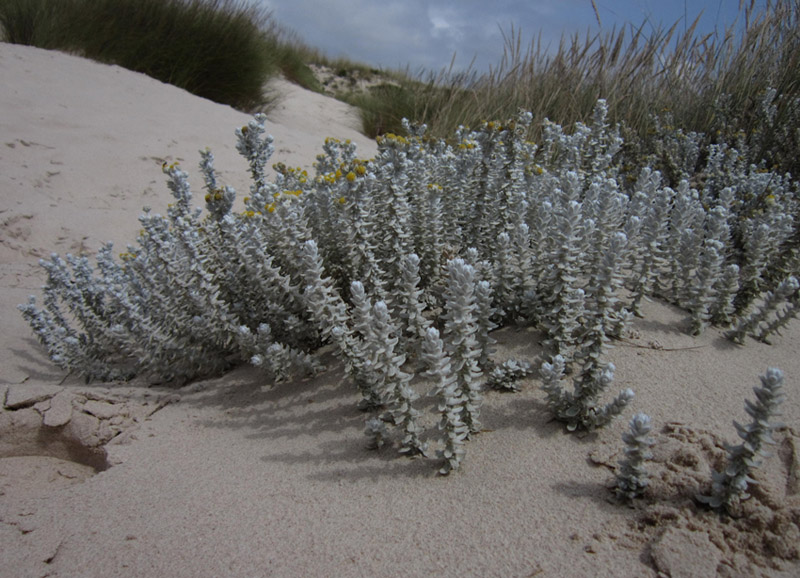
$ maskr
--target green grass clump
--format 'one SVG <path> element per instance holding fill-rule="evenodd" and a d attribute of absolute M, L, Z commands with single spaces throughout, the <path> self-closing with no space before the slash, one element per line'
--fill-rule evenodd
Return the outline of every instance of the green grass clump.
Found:
<path fill-rule="evenodd" d="M 48 48 L 52 48 L 60 34 L 57 32 L 55 24 L 63 18 L 65 4 L 46 0 L 0 0 L 0 33 L 2 33 L 2 40 L 6 42 Z"/>
<path fill-rule="evenodd" d="M 372 138 L 389 133 L 400 134 L 404 132 L 402 122 L 404 118 L 415 118 L 416 109 L 414 93 L 404 86 L 387 83 L 381 83 L 370 88 L 365 92 L 354 92 L 337 96 L 342 100 L 360 109 L 364 134 Z"/>
<path fill-rule="evenodd" d="M 277 70 L 276 41 L 269 33 L 270 13 L 257 5 L 235 0 L 0 0 L 0 23 L 6 41 L 71 52 L 103 62 L 116 64 L 188 90 L 197 95 L 247 111 L 263 103 L 263 84 Z"/>
<path fill-rule="evenodd" d="M 726 30 L 702 36 L 696 33 L 697 20 L 681 31 L 677 23 L 670 28 L 653 28 L 650 23 L 562 38 L 555 52 L 541 43 L 541 38 L 526 47 L 515 29 L 506 34 L 503 60 L 487 73 L 447 70 L 437 73 L 406 74 L 400 81 L 401 90 L 379 92 L 346 100 L 362 107 L 369 134 L 395 131 L 392 119 L 405 117 L 429 125 L 428 134 L 446 138 L 460 125 L 475 126 L 487 120 L 513 117 L 519 109 L 531 111 L 536 119 L 547 118 L 563 127 L 590 121 L 593 108 L 599 98 L 608 102 L 610 123 L 623 123 L 627 142 L 642 144 L 631 156 L 654 154 L 651 144 L 662 137 L 665 130 L 702 134 L 703 144 L 724 144 L 748 151 L 748 161 L 799 174 L 800 166 L 796 151 L 800 145 L 800 0 L 773 1 L 757 12 L 754 2 L 741 2 L 739 20 Z M 530 135 L 538 143 L 541 134 Z"/>

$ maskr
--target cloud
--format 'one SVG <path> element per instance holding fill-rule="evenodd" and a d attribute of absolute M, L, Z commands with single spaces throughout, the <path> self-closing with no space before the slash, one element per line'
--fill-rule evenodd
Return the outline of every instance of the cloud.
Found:
<path fill-rule="evenodd" d="M 436 72 L 447 67 L 455 54 L 456 69 L 464 69 L 474 60 L 475 70 L 484 71 L 499 64 L 504 52 L 503 34 L 508 35 L 512 29 L 521 36 L 524 50 L 541 34 L 542 47 L 557 48 L 562 35 L 583 34 L 590 28 L 595 29 L 597 25 L 591 0 L 506 0 L 502 2 L 488 2 L 484 0 L 298 0 L 260 0 L 270 6 L 277 21 L 295 31 L 310 45 L 319 49 L 332 58 L 343 56 L 378 67 L 401 68 L 408 66 L 413 73 L 423 69 Z M 673 22 L 683 16 L 683 6 L 651 0 L 595 0 L 605 28 L 623 25 L 626 20 L 641 24 L 642 15 L 649 16 L 655 21 Z M 705 5 L 714 17 L 723 0 L 704 0 L 692 8 L 694 15 Z"/>
<path fill-rule="evenodd" d="M 441 48 L 441 42 L 432 36 L 430 23 L 427 18 L 429 2 L 422 0 L 386 0 L 379 2 L 367 0 L 334 0 L 323 2 L 307 0 L 271 0 L 269 4 L 277 21 L 295 31 L 310 45 L 318 47 L 333 57 L 344 56 L 388 67 L 398 67 L 420 59 L 433 64 L 435 52 Z"/>

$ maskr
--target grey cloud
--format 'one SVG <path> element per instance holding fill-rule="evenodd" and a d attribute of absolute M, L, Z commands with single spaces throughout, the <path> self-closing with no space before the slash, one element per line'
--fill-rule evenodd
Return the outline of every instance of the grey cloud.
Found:
<path fill-rule="evenodd" d="M 476 71 L 484 71 L 499 64 L 503 54 L 503 33 L 510 33 L 512 26 L 517 34 L 522 34 L 523 50 L 540 35 L 543 47 L 557 48 L 562 35 L 584 34 L 597 26 L 591 0 L 510 0 L 491 2 L 484 0 L 334 0 L 322 2 L 313 0 L 260 0 L 272 7 L 277 21 L 295 31 L 309 44 L 320 49 L 330 57 L 346 56 L 356 61 L 387 68 L 408 68 L 413 72 L 423 69 L 435 72 L 447 67 L 456 53 L 456 69 L 464 69 L 474 58 Z M 606 30 L 622 25 L 628 19 L 638 24 L 648 13 L 655 22 L 662 21 L 672 23 L 684 14 L 673 3 L 648 0 L 595 0 Z M 693 3 L 693 18 L 703 6 L 716 15 L 723 3 L 736 4 L 733 0 L 703 0 Z"/>

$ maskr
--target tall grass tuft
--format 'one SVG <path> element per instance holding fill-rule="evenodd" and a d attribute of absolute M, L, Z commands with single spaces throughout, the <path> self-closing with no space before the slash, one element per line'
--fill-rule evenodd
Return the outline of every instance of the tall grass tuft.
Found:
<path fill-rule="evenodd" d="M 0 0 L 0 22 L 5 41 L 73 52 L 102 62 L 113 63 L 185 89 L 197 95 L 247 111 L 262 103 L 264 82 L 276 69 L 276 42 L 269 32 L 270 14 L 263 6 L 238 0 L 14 0 Z"/>
<path fill-rule="evenodd" d="M 724 143 L 742 151 L 744 143 L 755 163 L 764 159 L 768 167 L 799 173 L 800 163 L 795 152 L 800 144 L 800 0 L 770 2 L 758 12 L 754 2 L 741 2 L 738 21 L 725 30 L 699 36 L 696 20 L 681 31 L 677 23 L 669 28 L 654 28 L 648 23 L 563 37 L 555 51 L 541 42 L 541 37 L 524 46 L 521 32 L 513 28 L 504 34 L 504 57 L 487 73 L 448 70 L 407 76 L 401 83 L 402 89 L 372 95 L 355 104 L 366 104 L 365 121 L 373 125 L 372 132 L 380 132 L 394 118 L 405 116 L 427 124 L 431 135 L 448 136 L 460 125 L 475 126 L 484 120 L 513 117 L 519 109 L 531 111 L 536 119 L 547 118 L 563 126 L 589 121 L 597 99 L 605 99 L 609 108 L 609 122 L 625 124 L 627 141 L 643 143 L 633 154 L 651 154 L 657 132 L 679 130 L 700 133 L 707 144 Z"/>
<path fill-rule="evenodd" d="M 0 0 L 0 31 L 2 40 L 10 43 L 51 48 L 56 43 L 57 32 L 54 28 L 54 24 L 63 18 L 62 14 L 65 4 L 44 0 Z"/>

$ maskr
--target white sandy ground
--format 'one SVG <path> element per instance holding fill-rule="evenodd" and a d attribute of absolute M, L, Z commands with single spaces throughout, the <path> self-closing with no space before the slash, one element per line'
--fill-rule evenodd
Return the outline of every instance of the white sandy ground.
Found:
<path fill-rule="evenodd" d="M 525 380 L 520 394 L 487 393 L 481 419 L 486 430 L 469 442 L 463 469 L 446 478 L 436 476 L 437 461 L 401 458 L 392 448 L 368 451 L 355 391 L 328 353 L 328 371 L 311 380 L 271 385 L 250 367 L 181 388 L 147 387 L 146 383 L 85 385 L 50 364 L 16 309 L 45 280 L 37 258 L 56 252 L 96 251 L 102 241 L 113 240 L 121 252 L 134 237 L 142 204 L 162 212 L 170 199 L 160 168 L 163 160 L 182 160 L 200 197 L 196 150 L 210 145 L 223 180 L 246 195 L 246 167 L 235 151 L 233 131 L 250 117 L 137 74 L 58 53 L 0 43 L 0 523 L 0 577 L 227 576 L 575 576 L 799 576 L 800 510 L 797 439 L 800 420 L 800 323 L 795 323 L 770 346 L 750 341 L 745 348 L 734 346 L 713 329 L 698 338 L 688 337 L 686 313 L 657 302 L 648 303 L 631 339 L 611 352 L 618 371 L 614 391 L 630 386 L 637 393 L 632 407 L 607 429 L 585 436 L 570 435 L 549 419 L 537 379 Z M 743 519 L 733 521 L 696 508 L 691 497 L 709 482 L 711 465 L 719 465 L 722 441 L 737 442 L 731 420 L 746 421 L 743 404 L 767 366 L 778 366 L 787 374 L 783 421 L 789 426 L 776 433 L 775 454 L 758 474 L 759 485 Z M 282 83 L 283 102 L 270 114 L 269 131 L 277 138 L 274 160 L 309 168 L 327 135 L 355 140 L 366 158 L 375 152 L 375 143 L 358 134 L 354 114 L 343 104 Z M 615 504 L 607 487 L 621 451 L 620 434 L 635 411 L 649 413 L 657 431 L 651 490 L 632 507 Z M 538 333 L 510 328 L 496 332 L 499 361 L 511 356 L 541 362 Z M 420 401 L 433 426 L 431 399 Z"/>

